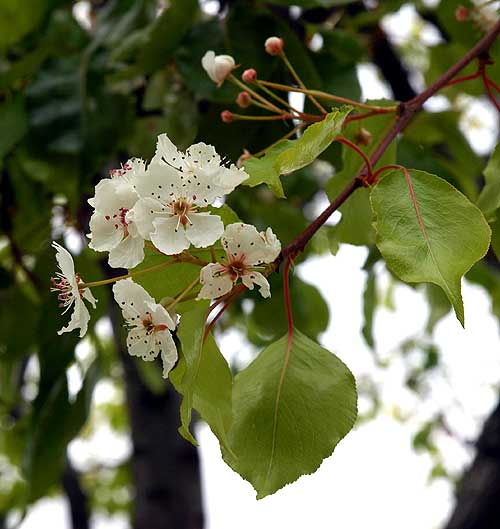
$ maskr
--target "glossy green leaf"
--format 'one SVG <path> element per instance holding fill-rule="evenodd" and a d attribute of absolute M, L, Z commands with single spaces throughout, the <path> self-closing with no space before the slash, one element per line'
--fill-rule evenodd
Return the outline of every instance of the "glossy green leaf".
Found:
<path fill-rule="evenodd" d="M 484 171 L 485 181 L 485 185 L 480 194 L 477 204 L 486 216 L 493 214 L 500 206 L 500 142 L 495 148 Z"/>
<path fill-rule="evenodd" d="M 276 159 L 275 164 L 276 169 L 282 174 L 287 174 L 309 165 L 332 143 L 342 130 L 343 122 L 352 109 L 351 107 L 343 107 L 342 109 L 334 110 L 327 115 L 323 121 L 310 125 L 299 139 L 293 142 L 290 147 L 279 154 Z"/>
<path fill-rule="evenodd" d="M 244 161 L 244 169 L 249 174 L 249 178 L 242 183 L 252 188 L 265 182 L 278 198 L 285 198 L 285 196 L 280 178 L 280 173 L 275 164 L 278 156 L 284 151 L 290 148 L 293 143 L 291 140 L 286 140 L 277 144 L 266 153 L 266 155 L 260 158 L 252 157 Z"/>
<path fill-rule="evenodd" d="M 296 330 L 288 355 L 287 350 L 288 339 L 286 335 L 266 348 L 248 367 L 236 376 L 233 389 L 234 420 L 229 439 L 232 454 L 223 448 L 223 456 L 226 462 L 255 488 L 259 499 L 271 494 L 305 474 L 313 473 L 325 458 L 331 455 L 336 445 L 353 427 L 357 415 L 355 381 L 349 369 L 333 354 Z"/>
<path fill-rule="evenodd" d="M 487 251 L 490 243 L 491 231 L 480 210 L 450 184 L 435 175 L 415 170 L 409 171 L 409 180 L 405 178 L 403 171 L 399 170 L 388 174 L 372 189 L 371 202 L 374 214 L 374 224 L 377 234 L 377 245 L 388 266 L 402 280 L 410 283 L 427 282 L 434 283 L 444 290 L 455 310 L 458 319 L 464 325 L 464 312 L 461 294 L 461 278 Z"/>
<path fill-rule="evenodd" d="M 329 113 L 323 121 L 310 125 L 298 140 L 286 140 L 278 143 L 261 158 L 250 158 L 244 162 L 244 167 L 251 177 L 244 184 L 252 187 L 265 182 L 279 198 L 285 197 L 279 175 L 285 175 L 298 170 L 312 163 L 331 144 L 341 131 L 344 120 L 351 110 L 349 106 Z"/>
<path fill-rule="evenodd" d="M 212 336 L 208 335 L 203 344 L 204 325 L 209 303 L 204 301 L 197 303 L 194 309 L 182 315 L 178 331 L 178 336 L 181 343 L 181 348 L 179 362 L 170 375 L 170 379 L 178 392 L 183 395 L 181 407 L 181 424 L 179 431 L 183 437 L 194 444 L 197 443 L 189 430 L 193 407 L 200 415 L 204 419 L 223 445 L 227 443 L 227 433 L 230 427 L 232 419 L 232 377 L 228 364 L 220 352 Z"/>

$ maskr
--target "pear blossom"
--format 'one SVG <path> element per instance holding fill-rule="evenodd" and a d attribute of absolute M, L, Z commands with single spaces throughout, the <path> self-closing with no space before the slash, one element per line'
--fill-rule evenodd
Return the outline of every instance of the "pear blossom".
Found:
<path fill-rule="evenodd" d="M 221 85 L 224 80 L 231 72 L 235 67 L 235 62 L 233 57 L 229 55 L 216 55 L 214 51 L 211 50 L 206 52 L 202 59 L 202 66 L 213 81 L 219 85 Z"/>
<path fill-rule="evenodd" d="M 265 44 L 265 51 L 270 55 L 275 56 L 280 54 L 283 50 L 284 46 L 284 41 L 280 37 L 273 36 L 266 39 Z"/>
<path fill-rule="evenodd" d="M 130 355 L 140 357 L 146 361 L 153 361 L 160 355 L 163 366 L 163 377 L 167 378 L 168 374 L 175 364 L 178 357 L 177 350 L 171 334 L 175 328 L 175 324 L 168 312 L 162 305 L 156 303 L 146 290 L 131 279 L 127 278 L 114 284 L 113 291 L 115 299 L 122 309 L 123 316 L 129 329 L 127 340 L 127 347 Z"/>
<path fill-rule="evenodd" d="M 243 284 L 251 290 L 257 285 L 261 294 L 265 298 L 270 297 L 270 286 L 264 275 L 257 270 L 265 264 L 273 262 L 278 256 L 281 250 L 281 244 L 270 227 L 264 232 L 258 232 L 254 226 L 241 223 L 235 223 L 227 226 L 221 240 L 226 253 L 227 263 L 211 263 L 202 268 L 200 272 L 200 283 L 203 285 L 197 299 L 213 299 L 230 292 L 237 280 L 241 278 Z"/>
<path fill-rule="evenodd" d="M 141 236 L 152 241 L 156 248 L 169 256 L 180 253 L 191 245 L 203 248 L 211 245 L 220 238 L 224 230 L 221 218 L 199 209 L 212 205 L 216 198 L 221 197 L 230 192 L 248 177 L 247 173 L 233 165 L 227 167 L 223 165 L 220 157 L 212 146 L 200 143 L 191 146 L 185 152 L 180 152 L 164 133 L 158 137 L 156 153 L 143 178 L 137 181 L 136 189 L 141 197 L 129 215 L 134 220 Z"/>
<path fill-rule="evenodd" d="M 144 240 L 139 233 L 132 218 L 128 214 L 139 198 L 134 186 L 145 174 L 146 167 L 144 161 L 140 159 L 130 159 L 122 168 L 110 172 L 110 178 L 103 179 L 96 186 L 95 197 L 88 201 L 95 209 L 90 221 L 90 228 L 91 232 L 88 236 L 91 240 L 88 246 L 97 251 L 109 251 L 109 266 L 117 268 L 132 268 L 138 265 L 144 258 Z"/>
<path fill-rule="evenodd" d="M 82 281 L 80 275 L 75 272 L 73 259 L 70 253 L 64 248 L 54 241 L 51 246 L 56 249 L 56 258 L 60 272 L 56 272 L 56 277 L 51 278 L 52 285 L 51 292 L 58 292 L 59 307 L 64 308 L 63 315 L 73 307 L 73 312 L 69 324 L 58 331 L 58 335 L 68 332 L 80 327 L 80 339 L 84 336 L 87 330 L 90 314 L 84 302 L 86 300 L 95 308 L 96 301 L 89 288 L 81 288 Z"/>

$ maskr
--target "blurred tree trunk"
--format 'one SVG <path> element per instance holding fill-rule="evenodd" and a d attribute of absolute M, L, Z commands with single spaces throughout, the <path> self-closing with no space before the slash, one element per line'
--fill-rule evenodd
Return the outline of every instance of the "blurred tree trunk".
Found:
<path fill-rule="evenodd" d="M 133 520 L 132 525 L 134 529 L 202 529 L 204 524 L 201 495 L 201 487 L 198 456 L 197 449 L 182 438 L 178 432 L 180 399 L 176 392 L 169 385 L 167 390 L 160 394 L 153 392 L 143 383 L 133 358 L 129 356 L 125 348 L 121 315 L 117 306 L 113 304 L 111 312 L 116 343 L 123 364 L 127 403 L 133 444 L 132 467 L 135 491 Z"/>
<path fill-rule="evenodd" d="M 458 490 L 456 507 L 444 529 L 492 529 L 500 527 L 500 402 L 484 424 L 483 430 L 476 444 L 477 454 L 470 468 L 465 472 Z"/>

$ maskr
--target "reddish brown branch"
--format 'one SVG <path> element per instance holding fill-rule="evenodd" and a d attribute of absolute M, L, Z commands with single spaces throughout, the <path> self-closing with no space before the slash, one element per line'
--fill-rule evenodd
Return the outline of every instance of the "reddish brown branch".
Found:
<path fill-rule="evenodd" d="M 400 103 L 399 110 L 399 118 L 391 129 L 382 140 L 370 157 L 370 161 L 373 167 L 377 163 L 394 140 L 408 125 L 416 113 L 423 107 L 424 103 L 452 80 L 459 72 L 476 59 L 484 60 L 491 46 L 500 32 L 500 20 L 477 44 L 454 65 L 424 91 L 405 103 Z M 349 183 L 337 197 L 309 226 L 284 248 L 275 263 L 277 268 L 283 260 L 294 257 L 303 251 L 308 242 L 331 215 L 335 211 L 366 181 L 369 171 L 365 165 L 361 170 Z M 491 91 L 491 86 L 487 85 Z"/>

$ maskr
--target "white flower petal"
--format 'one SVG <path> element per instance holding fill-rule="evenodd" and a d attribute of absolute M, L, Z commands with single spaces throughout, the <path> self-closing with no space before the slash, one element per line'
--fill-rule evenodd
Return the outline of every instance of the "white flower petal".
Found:
<path fill-rule="evenodd" d="M 89 288 L 85 288 L 82 293 L 83 298 L 91 303 L 92 307 L 95 308 L 97 301 L 94 297 L 90 289 Z"/>
<path fill-rule="evenodd" d="M 61 271 L 52 291 L 63 293 L 66 295 L 65 309 L 63 313 L 73 309 L 69 324 L 61 329 L 58 334 L 69 332 L 80 327 L 80 337 L 83 337 L 87 331 L 90 315 L 80 294 L 79 285 L 75 274 L 73 258 L 69 252 L 57 243 L 53 241 L 52 245 L 56 250 L 56 260 Z M 94 308 L 96 301 L 89 288 L 82 291 L 83 298 L 90 302 Z"/>
<path fill-rule="evenodd" d="M 216 174 L 214 182 L 217 186 L 225 190 L 224 194 L 228 194 L 244 181 L 250 177 L 243 168 L 239 168 L 233 164 L 228 168 L 222 166 L 220 171 Z"/>
<path fill-rule="evenodd" d="M 162 212 L 162 204 L 157 200 L 149 198 L 140 198 L 137 202 L 132 210 L 127 213 L 126 219 L 134 223 L 140 235 L 146 240 L 150 240 L 151 234 L 155 229 L 153 222 L 158 216 L 158 212 Z"/>
<path fill-rule="evenodd" d="M 213 81 L 219 84 L 228 76 L 235 66 L 235 62 L 232 56 L 226 55 L 217 55 L 211 50 L 206 52 L 202 59 L 202 65 L 205 70 Z"/>
<path fill-rule="evenodd" d="M 157 334 L 160 342 L 160 351 L 163 367 L 163 378 L 167 378 L 169 373 L 176 363 L 178 358 L 178 354 L 175 343 L 169 331 L 164 331 Z"/>
<path fill-rule="evenodd" d="M 198 295 L 197 299 L 215 299 L 231 291 L 233 287 L 233 282 L 230 277 L 229 274 L 225 273 L 225 267 L 219 263 L 210 263 L 202 268 L 200 272 L 200 282 L 203 286 Z"/>
<path fill-rule="evenodd" d="M 136 190 L 140 197 L 145 198 L 153 198 L 167 203 L 171 201 L 173 196 L 178 196 L 181 191 L 182 187 L 181 175 L 178 170 L 165 163 L 161 162 L 151 162 L 145 174 L 142 179 L 136 183 Z"/>
<path fill-rule="evenodd" d="M 173 255 L 181 253 L 185 249 L 189 248 L 190 244 L 183 226 L 179 225 L 179 221 L 177 217 L 172 217 L 170 218 L 157 218 L 153 223 L 155 230 L 151 235 L 151 240 L 156 248 L 167 255 Z"/>
<path fill-rule="evenodd" d="M 212 215 L 208 213 L 195 213 L 190 215 L 191 225 L 186 225 L 186 236 L 191 243 L 196 247 L 206 247 L 215 243 L 221 236 L 224 231 L 224 226 L 220 217 L 216 215 Z"/>
<path fill-rule="evenodd" d="M 64 333 L 73 331 L 75 329 L 80 328 L 79 338 L 83 338 L 83 337 L 87 331 L 88 325 L 90 318 L 90 314 L 83 301 L 78 297 L 74 302 L 73 306 L 73 310 L 69 324 L 65 327 L 58 331 L 58 336 Z"/>
<path fill-rule="evenodd" d="M 265 298 L 271 297 L 270 286 L 266 278 L 261 273 L 253 271 L 249 271 L 242 276 L 242 281 L 245 286 L 251 290 L 253 290 L 254 284 L 260 286 L 259 291 L 261 295 Z"/>
<path fill-rule="evenodd" d="M 186 156 L 190 162 L 198 164 L 201 166 L 212 164 L 216 166 L 220 166 L 221 160 L 219 155 L 216 151 L 214 147 L 203 142 L 199 142 L 192 145 L 186 150 Z"/>
<path fill-rule="evenodd" d="M 70 283 L 76 282 L 75 277 L 74 262 L 72 257 L 70 253 L 63 247 L 54 241 L 51 246 L 56 250 L 56 260 L 60 269 L 62 273 Z"/>
<path fill-rule="evenodd" d="M 90 239 L 89 247 L 97 251 L 110 251 L 118 245 L 122 239 L 124 234 L 123 227 L 114 219 L 110 217 L 107 220 L 105 215 L 98 211 L 96 211 L 92 216 L 89 224 L 91 232 L 89 235 Z"/>
<path fill-rule="evenodd" d="M 108 264 L 114 268 L 124 268 L 129 269 L 133 268 L 139 264 L 144 260 L 144 239 L 141 237 L 133 237 L 129 235 L 125 238 L 115 247 L 110 250 Z"/>
<path fill-rule="evenodd" d="M 176 167 L 178 167 L 179 162 L 181 159 L 181 154 L 177 148 L 169 138 L 167 134 L 163 133 L 158 136 L 155 154 L 153 158 L 151 163 L 156 164 L 165 164 L 167 163 Z"/>
<path fill-rule="evenodd" d="M 161 304 L 155 303 L 146 303 L 147 306 L 151 314 L 152 320 L 155 325 L 164 325 L 171 330 L 175 330 L 175 324 L 167 310 Z"/>
<path fill-rule="evenodd" d="M 127 347 L 130 355 L 142 358 L 145 361 L 152 361 L 158 356 L 159 350 L 157 346 L 155 334 L 147 334 L 145 328 L 137 328 L 129 331 L 127 339 Z"/>
<path fill-rule="evenodd" d="M 248 266 L 264 263 L 269 263 L 275 260 L 281 249 L 281 244 L 270 228 L 265 232 L 259 233 L 255 227 L 251 225 L 240 223 L 235 223 L 227 226 L 221 240 L 224 247 L 230 259 L 237 259 L 242 261 Z"/>
<path fill-rule="evenodd" d="M 131 278 L 127 278 L 119 281 L 114 284 L 112 289 L 116 300 L 122 310 L 123 315 L 126 320 L 133 323 L 138 322 L 147 311 L 149 312 L 148 303 L 154 304 L 156 302 L 143 287 L 136 283 Z"/>

